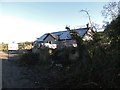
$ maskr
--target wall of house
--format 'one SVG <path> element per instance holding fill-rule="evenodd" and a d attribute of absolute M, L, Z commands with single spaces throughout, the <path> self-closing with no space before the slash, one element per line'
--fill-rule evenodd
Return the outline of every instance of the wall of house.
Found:
<path fill-rule="evenodd" d="M 59 41 L 58 43 L 58 47 L 70 47 L 74 45 L 72 44 L 76 44 L 76 41 L 75 40 L 62 40 L 64 41 Z"/>
<path fill-rule="evenodd" d="M 44 43 L 50 43 L 48 42 L 52 41 L 51 44 L 54 44 L 55 43 L 55 39 L 50 35 L 44 40 Z"/>
<path fill-rule="evenodd" d="M 19 48 L 18 49 L 18 44 L 16 43 L 9 43 L 8 46 L 8 50 L 18 50 Z"/>
<path fill-rule="evenodd" d="M 43 42 L 43 46 L 41 47 L 46 47 L 53 48 L 53 49 L 57 48 L 57 41 L 50 35 L 48 36 L 47 37 Z"/>
<path fill-rule="evenodd" d="M 89 29 L 85 35 L 84 34 L 83 40 L 86 41 L 92 40 L 92 37 L 94 33 L 93 34 L 92 30 Z"/>

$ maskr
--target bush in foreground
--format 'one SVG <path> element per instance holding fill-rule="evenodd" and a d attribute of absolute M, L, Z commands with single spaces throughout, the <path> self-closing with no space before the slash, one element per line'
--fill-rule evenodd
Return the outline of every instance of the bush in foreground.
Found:
<path fill-rule="evenodd" d="M 21 55 L 19 60 L 21 64 L 28 65 L 33 65 L 37 64 L 39 60 L 38 56 L 40 55 L 38 54 L 36 54 L 31 52 L 27 52 L 27 53 Z"/>

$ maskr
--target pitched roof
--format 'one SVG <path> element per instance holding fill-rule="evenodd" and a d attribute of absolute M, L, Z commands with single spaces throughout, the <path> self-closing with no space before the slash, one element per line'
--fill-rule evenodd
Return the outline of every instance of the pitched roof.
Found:
<path fill-rule="evenodd" d="M 60 31 L 58 32 L 54 32 L 45 34 L 36 40 L 36 41 L 40 42 L 45 40 L 44 39 L 49 35 L 47 34 L 50 34 L 57 39 L 58 37 L 60 41 L 61 40 L 66 40 L 64 39 L 68 40 L 66 39 L 71 39 L 71 35 L 70 35 L 69 31 Z M 78 28 L 80 29 L 75 29 L 80 35 L 82 38 L 84 36 L 88 29 L 89 28 Z"/>
<path fill-rule="evenodd" d="M 36 41 L 40 42 L 44 40 L 46 38 L 47 34 L 44 34 L 44 35 L 37 39 Z"/>

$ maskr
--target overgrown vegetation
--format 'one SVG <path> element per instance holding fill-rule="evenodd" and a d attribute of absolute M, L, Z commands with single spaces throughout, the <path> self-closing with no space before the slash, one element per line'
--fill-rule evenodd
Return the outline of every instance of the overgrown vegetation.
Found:
<path fill-rule="evenodd" d="M 8 44 L 4 43 L 1 43 L 0 46 L 0 50 L 3 51 L 7 51 L 8 49 Z"/>
<path fill-rule="evenodd" d="M 33 65 L 37 64 L 38 60 L 39 60 L 38 56 L 40 55 L 36 54 L 35 54 L 31 52 L 26 53 L 21 55 L 20 56 L 19 54 L 20 58 L 19 62 L 24 65 Z"/>
<path fill-rule="evenodd" d="M 32 43 L 34 42 L 22 42 L 18 43 L 18 46 L 19 50 L 31 49 L 32 47 Z"/>

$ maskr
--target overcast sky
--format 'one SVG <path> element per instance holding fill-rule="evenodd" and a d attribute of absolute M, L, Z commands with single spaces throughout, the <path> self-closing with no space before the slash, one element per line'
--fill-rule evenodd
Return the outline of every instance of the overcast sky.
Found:
<path fill-rule="evenodd" d="M 33 41 L 37 38 L 44 34 L 44 33 L 48 33 L 52 32 L 61 31 L 65 30 L 65 27 L 66 25 L 71 27 L 72 28 L 76 28 L 80 26 L 85 25 L 89 22 L 88 16 L 85 12 L 81 12 L 79 11 L 83 9 L 88 11 L 91 17 L 91 21 L 93 22 L 101 25 L 103 20 L 103 16 L 101 15 L 101 11 L 106 3 L 107 2 L 43 2 L 45 3 L 41 2 L 1 2 L 0 5 L 0 43 L 3 42 L 16 42 Z"/>

